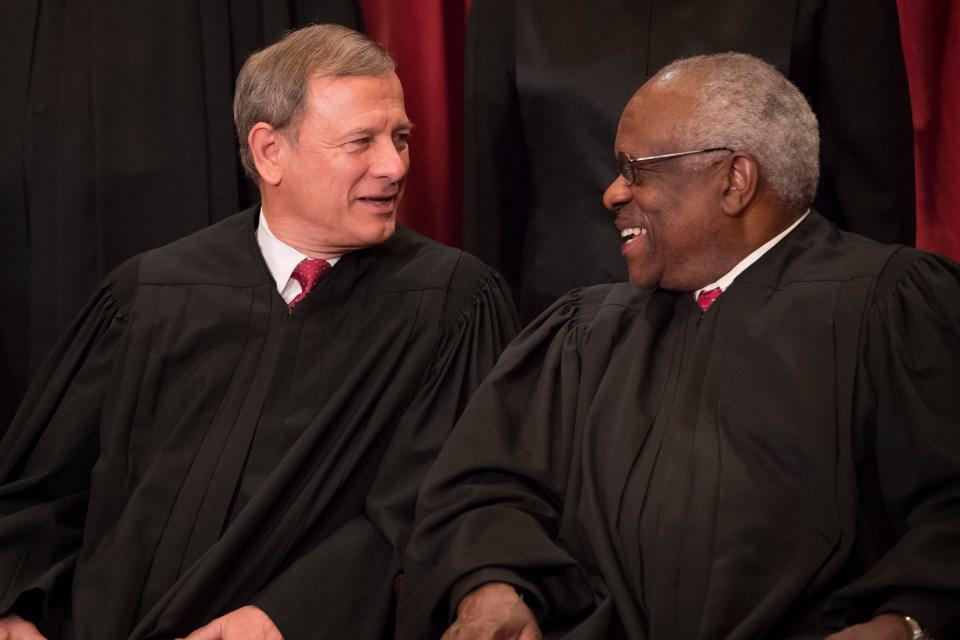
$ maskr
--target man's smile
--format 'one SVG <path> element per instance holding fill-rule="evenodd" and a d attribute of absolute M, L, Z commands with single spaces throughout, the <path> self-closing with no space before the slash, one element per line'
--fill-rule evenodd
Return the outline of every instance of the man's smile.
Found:
<path fill-rule="evenodd" d="M 622 238 L 626 238 L 625 243 L 626 244 L 633 242 L 638 237 L 647 233 L 646 227 L 641 226 L 639 227 L 631 227 L 622 229 L 620 234 Z"/>

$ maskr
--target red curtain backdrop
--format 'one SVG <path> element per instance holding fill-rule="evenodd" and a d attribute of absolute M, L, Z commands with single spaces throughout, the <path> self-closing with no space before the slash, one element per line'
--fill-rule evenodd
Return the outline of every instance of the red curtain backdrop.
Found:
<path fill-rule="evenodd" d="M 960 3 L 956 0 L 898 0 L 903 44 L 911 96 L 915 133 L 917 200 L 917 246 L 960 260 Z"/>
<path fill-rule="evenodd" d="M 406 110 L 415 127 L 411 143 L 411 170 L 399 215 L 401 222 L 429 237 L 454 246 L 460 246 L 462 231 L 462 144 L 464 43 L 466 15 L 470 0 L 455 2 L 448 0 L 359 0 L 367 34 L 380 43 L 394 56 L 405 93 Z"/>

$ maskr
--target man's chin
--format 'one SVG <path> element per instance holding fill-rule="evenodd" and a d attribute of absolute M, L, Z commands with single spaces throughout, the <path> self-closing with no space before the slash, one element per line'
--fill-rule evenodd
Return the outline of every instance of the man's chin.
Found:
<path fill-rule="evenodd" d="M 361 236 L 364 246 L 375 246 L 383 243 L 390 239 L 394 234 L 396 230 L 396 215 L 384 220 L 374 228 L 367 230 Z"/>
<path fill-rule="evenodd" d="M 660 279 L 658 274 L 647 271 L 646 272 L 630 270 L 628 268 L 628 277 L 630 282 L 637 288 L 643 290 L 650 290 L 658 288 L 660 285 Z"/>
<path fill-rule="evenodd" d="M 655 284 L 643 283 L 639 283 L 631 279 L 630 282 L 636 289 L 647 292 L 655 290 L 658 288 Z"/>
<path fill-rule="evenodd" d="M 383 242 L 389 239 L 395 233 L 397 221 L 396 220 L 396 216 L 394 213 L 388 220 L 384 222 L 383 228 L 381 232 L 382 238 L 379 242 Z"/>
<path fill-rule="evenodd" d="M 635 269 L 631 271 L 628 267 L 628 278 L 635 287 L 642 290 L 649 290 L 658 289 L 675 292 L 692 292 L 704 285 L 694 284 L 699 280 L 684 274 L 678 274 L 671 271 L 665 273 L 661 270 L 648 269 L 644 270 Z M 711 282 L 708 278 L 705 282 Z"/>

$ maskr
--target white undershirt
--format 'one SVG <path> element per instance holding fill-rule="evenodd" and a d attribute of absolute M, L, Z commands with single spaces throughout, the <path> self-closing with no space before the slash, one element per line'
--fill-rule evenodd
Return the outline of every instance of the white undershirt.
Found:
<path fill-rule="evenodd" d="M 258 244 L 268 268 L 276 283 L 277 289 L 284 301 L 288 303 L 301 293 L 302 289 L 298 281 L 290 277 L 296 265 L 304 259 L 309 257 L 275 237 L 271 231 L 261 208 L 256 236 Z M 341 257 L 325 259 L 333 267 Z"/>
<path fill-rule="evenodd" d="M 710 291 L 719 287 L 723 292 L 732 284 L 736 277 L 760 258 L 771 249 L 804 220 L 809 215 L 809 209 L 786 229 L 766 242 L 751 253 L 742 260 L 726 274 L 713 283 L 709 284 L 693 293 L 694 299 L 698 297 L 701 292 Z"/>

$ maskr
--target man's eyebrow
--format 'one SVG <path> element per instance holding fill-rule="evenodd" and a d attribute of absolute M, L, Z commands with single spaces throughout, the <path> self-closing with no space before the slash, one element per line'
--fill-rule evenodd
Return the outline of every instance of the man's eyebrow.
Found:
<path fill-rule="evenodd" d="M 359 127 L 346 131 L 342 133 L 342 137 L 367 136 L 371 136 L 375 134 L 375 130 L 371 128 L 363 127 Z"/>
<path fill-rule="evenodd" d="M 378 129 L 367 127 L 358 127 L 347 131 L 342 134 L 343 137 L 364 136 L 374 136 L 378 131 Z M 413 129 L 415 125 L 411 121 L 406 121 L 398 124 L 392 131 L 404 130 L 409 131 Z"/>

